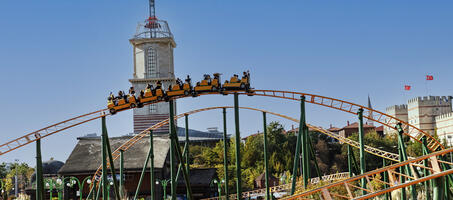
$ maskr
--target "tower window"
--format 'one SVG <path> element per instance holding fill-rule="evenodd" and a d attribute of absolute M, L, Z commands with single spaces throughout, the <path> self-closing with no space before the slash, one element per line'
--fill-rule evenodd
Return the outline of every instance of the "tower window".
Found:
<path fill-rule="evenodd" d="M 156 78 L 158 73 L 157 68 L 157 53 L 155 49 L 151 47 L 149 47 L 147 53 L 147 63 L 146 78 Z"/>
<path fill-rule="evenodd" d="M 151 104 L 149 107 L 149 109 L 150 113 L 154 113 L 157 112 L 157 105 L 155 104 Z"/>

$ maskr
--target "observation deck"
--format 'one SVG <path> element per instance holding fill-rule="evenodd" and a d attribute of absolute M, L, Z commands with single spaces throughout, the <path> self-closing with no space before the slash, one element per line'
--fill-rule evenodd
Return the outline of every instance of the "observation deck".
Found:
<path fill-rule="evenodd" d="M 137 27 L 136 34 L 135 34 L 133 39 L 138 39 L 157 38 L 169 38 L 173 39 L 173 36 L 168 25 L 167 21 L 161 20 L 159 20 L 155 17 L 150 17 L 150 18 L 146 20 L 142 23 L 139 23 Z"/>

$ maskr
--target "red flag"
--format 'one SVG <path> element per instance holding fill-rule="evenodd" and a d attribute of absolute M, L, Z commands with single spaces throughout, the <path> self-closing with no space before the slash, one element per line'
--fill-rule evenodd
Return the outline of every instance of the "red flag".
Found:
<path fill-rule="evenodd" d="M 406 90 L 410 90 L 411 88 L 411 86 L 409 85 L 405 85 L 404 88 Z"/>
<path fill-rule="evenodd" d="M 426 75 L 426 80 L 433 80 L 433 75 Z"/>

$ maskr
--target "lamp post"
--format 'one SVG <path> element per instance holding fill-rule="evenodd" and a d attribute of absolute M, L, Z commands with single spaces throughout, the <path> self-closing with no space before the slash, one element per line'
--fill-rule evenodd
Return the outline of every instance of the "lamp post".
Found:
<path fill-rule="evenodd" d="M 69 178 L 69 182 L 65 185 L 72 188 L 77 182 L 79 197 L 79 199 L 82 200 L 83 196 L 83 192 L 84 184 L 86 183 L 90 185 L 91 185 L 92 181 L 91 180 L 91 176 L 85 177 L 82 181 L 81 183 L 78 178 L 71 176 L 73 177 L 66 177 Z"/>
<path fill-rule="evenodd" d="M 169 179 L 159 180 L 157 178 L 155 183 L 158 185 L 158 184 L 162 184 L 163 190 L 163 199 L 166 199 L 167 198 L 166 191 L 167 184 L 170 183 L 171 185 L 171 180 Z"/>
<path fill-rule="evenodd" d="M 221 181 L 216 180 L 218 179 L 213 179 L 211 183 L 211 187 L 213 184 L 217 184 L 218 194 L 219 199 L 221 196 L 221 194 L 222 184 L 226 182 L 222 179 L 221 180 Z"/>
<path fill-rule="evenodd" d="M 53 179 L 45 179 L 44 181 L 45 183 L 45 187 L 49 188 L 50 198 L 52 200 L 52 194 L 53 188 L 55 184 Z"/>
<path fill-rule="evenodd" d="M 0 196 L 1 197 L 4 199 L 6 199 L 4 197 L 5 189 L 5 185 L 2 179 L 0 179 L 0 193 L 1 191 Z"/>

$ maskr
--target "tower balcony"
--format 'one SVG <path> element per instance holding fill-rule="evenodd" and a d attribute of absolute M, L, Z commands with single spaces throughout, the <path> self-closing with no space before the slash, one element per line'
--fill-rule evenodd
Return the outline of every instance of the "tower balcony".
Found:
<path fill-rule="evenodd" d="M 142 23 L 139 23 L 137 27 L 136 34 L 134 35 L 134 39 L 157 38 L 173 38 L 173 36 L 168 25 L 167 21 L 162 20 L 158 20 L 158 19 L 154 17 L 150 17 L 149 19 Z"/>

